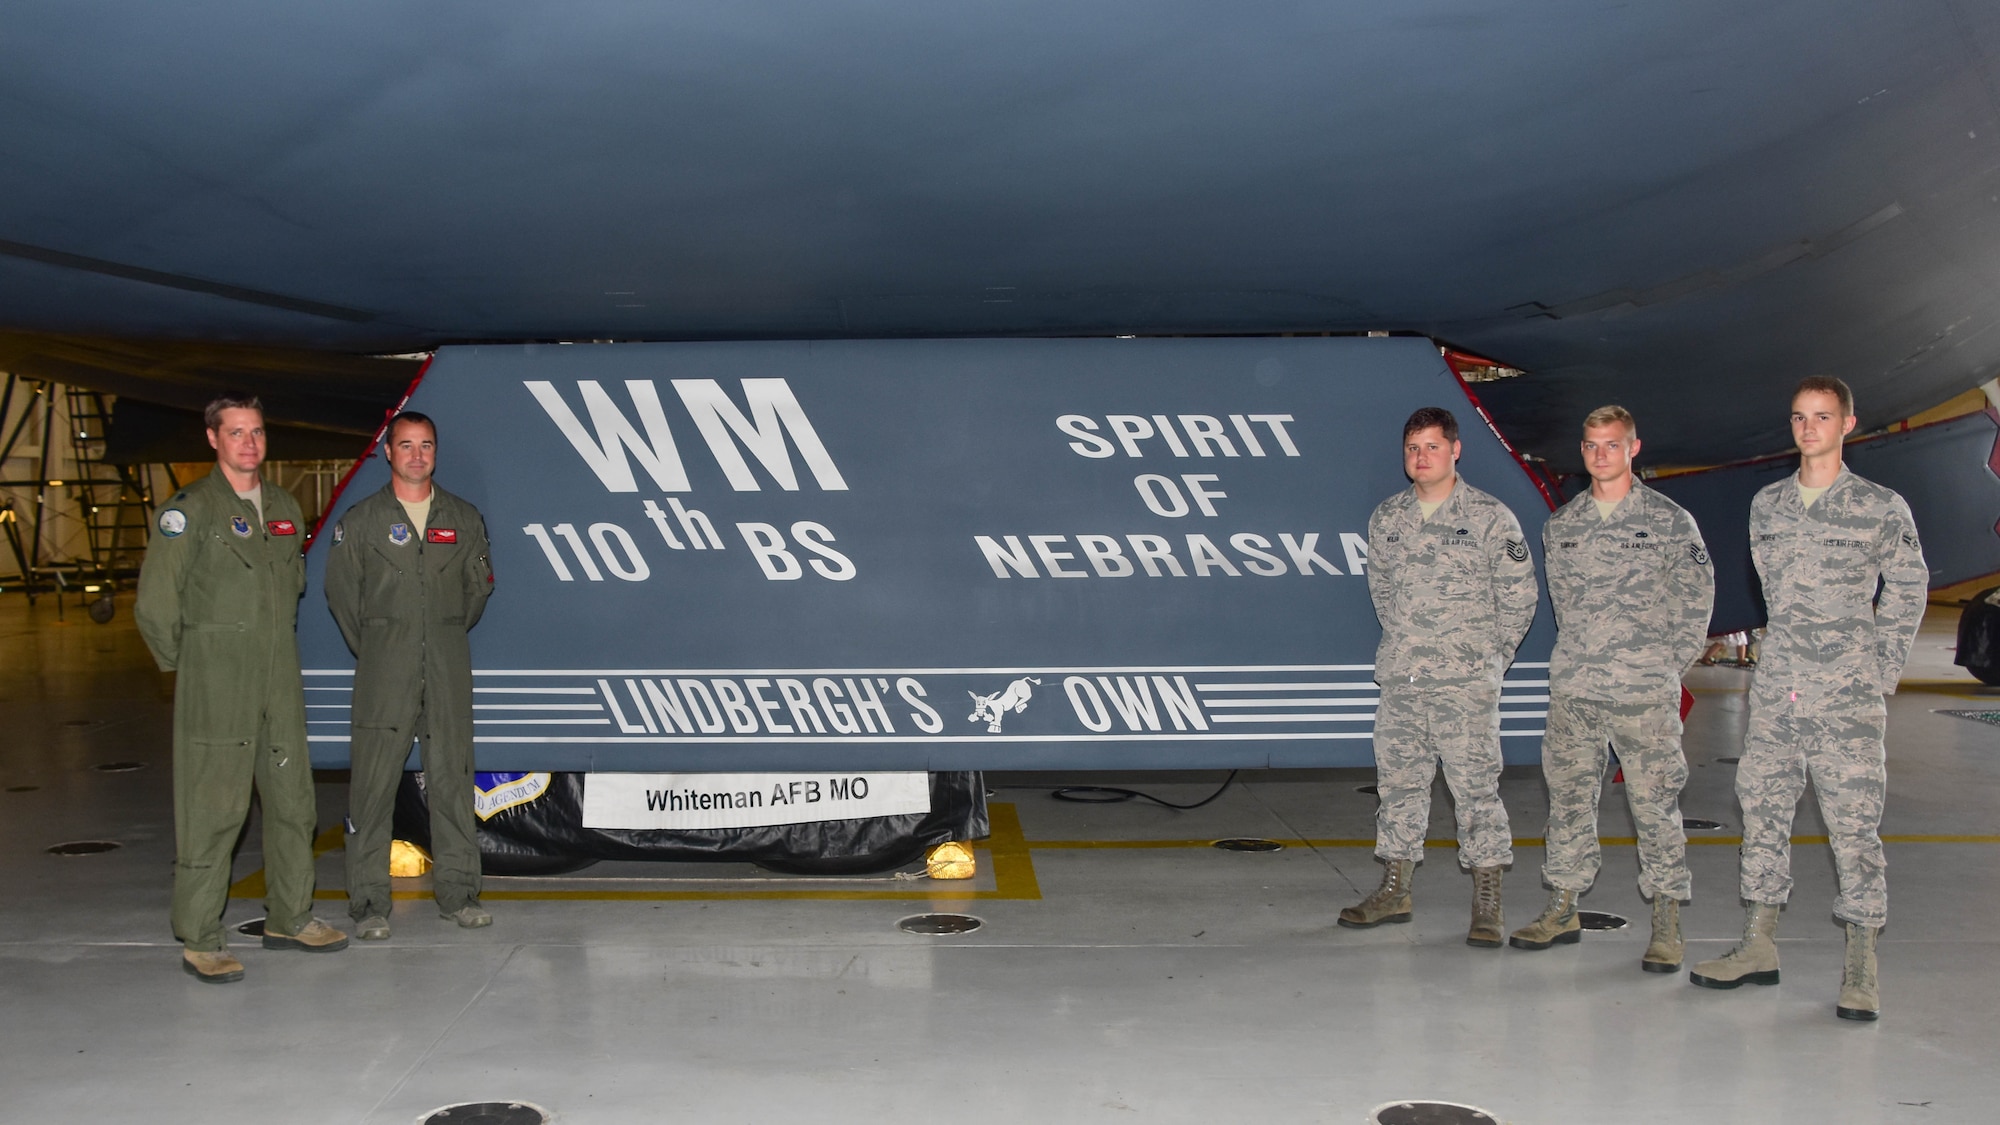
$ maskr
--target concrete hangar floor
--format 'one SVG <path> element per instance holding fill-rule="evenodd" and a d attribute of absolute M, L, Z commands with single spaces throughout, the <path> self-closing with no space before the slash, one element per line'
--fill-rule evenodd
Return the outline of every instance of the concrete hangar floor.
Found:
<path fill-rule="evenodd" d="M 1883 1021 L 1863 1025 L 1833 1018 L 1842 955 L 1828 851 L 1815 840 L 1796 849 L 1797 892 L 1780 928 L 1784 983 L 1720 993 L 1638 970 L 1646 927 L 1623 800 L 1606 802 L 1607 867 L 1585 906 L 1635 923 L 1541 953 L 1465 946 L 1469 883 L 1442 848 L 1419 871 L 1414 925 L 1339 930 L 1334 914 L 1378 880 L 1364 771 L 1251 774 L 1200 811 L 1057 802 L 1050 787 L 1107 779 L 992 774 L 994 829 L 973 884 L 785 878 L 738 866 L 604 864 L 558 879 L 491 879 L 492 928 L 466 932 L 436 918 L 418 880 L 402 885 L 393 940 L 323 957 L 271 952 L 238 938 L 248 980 L 210 988 L 183 975 L 166 921 L 172 847 L 168 679 L 153 670 L 125 612 L 107 627 L 11 596 L 0 607 L 0 1122 L 410 1123 L 449 1103 L 524 1101 L 574 1123 L 734 1122 L 1365 1122 L 1381 1104 L 1424 1098 L 1480 1106 L 1505 1122 L 1990 1122 L 2000 1058 L 2000 727 L 1943 712 L 2000 709 L 2000 690 L 1981 688 L 1949 663 L 1955 611 L 1934 607 L 1890 722 L 1892 921 L 1882 944 Z M 1684 814 L 1723 825 L 1694 833 L 1689 961 L 1716 955 L 1739 934 L 1731 760 L 1740 752 L 1745 671 L 1697 669 Z M 1511 770 L 1503 789 L 1520 844 L 1506 890 L 1510 926 L 1538 910 L 1544 791 L 1533 770 Z M 966 911 L 986 920 L 975 933 L 941 937 L 902 933 L 896 921 L 924 910 Z M 260 916 L 255 831 L 238 859 L 231 926 Z M 1148 775 L 1115 779 L 1185 803 L 1211 792 L 1220 775 Z M 322 835 L 321 914 L 345 924 L 337 830 Z M 319 784 L 322 826 L 340 824 L 345 783 L 329 774 Z M 1266 837 L 1286 844 L 1275 853 L 1226 852 L 1208 845 L 1221 837 Z M 52 856 L 50 845 L 97 838 L 123 845 L 102 855 Z M 1451 838 L 1448 803 L 1439 789 L 1432 840 Z M 1804 838 L 1824 831 L 1807 802 L 1795 829 Z"/>

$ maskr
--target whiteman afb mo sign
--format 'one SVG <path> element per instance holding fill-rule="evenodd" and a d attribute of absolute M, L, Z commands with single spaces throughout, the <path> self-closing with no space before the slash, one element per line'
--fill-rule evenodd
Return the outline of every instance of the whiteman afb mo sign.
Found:
<path fill-rule="evenodd" d="M 1366 518 L 1380 499 L 1402 488 L 1400 425 L 1417 406 L 1446 406 L 1461 419 L 1464 477 L 1512 506 L 1537 550 L 1546 501 L 1478 414 L 1433 345 L 1419 339 L 1329 339 L 913 341 L 468 347 L 440 351 L 408 404 L 440 424 L 439 483 L 481 508 L 491 537 L 497 590 L 473 637 L 478 767 L 486 770 L 729 771 L 1336 766 L 1371 762 L 1377 625 L 1366 588 Z M 326 610 L 320 584 L 325 551 L 313 551 L 301 626 L 314 764 L 345 765 L 351 660 Z M 1538 755 L 1552 628 L 1544 607 L 1506 682 L 1502 741 L 1510 762 Z M 331 517 L 388 481 L 379 456 L 357 472 Z M 422 550 L 416 536 L 383 550 Z"/>

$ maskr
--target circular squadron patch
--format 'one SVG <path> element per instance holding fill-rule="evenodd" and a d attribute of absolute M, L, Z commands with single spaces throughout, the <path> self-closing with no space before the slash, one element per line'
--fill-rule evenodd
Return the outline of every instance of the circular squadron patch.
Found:
<path fill-rule="evenodd" d="M 406 524 L 399 522 L 394 524 L 389 528 L 388 537 L 391 543 L 398 546 L 406 545 L 411 539 L 410 528 Z"/>
<path fill-rule="evenodd" d="M 248 538 L 251 534 L 251 526 L 248 520 L 241 516 L 231 516 L 231 531 L 239 537 Z"/>
<path fill-rule="evenodd" d="M 168 508 L 160 513 L 158 520 L 158 525 L 163 535 L 169 538 L 177 537 L 185 532 L 187 524 L 187 518 L 181 510 L 174 508 Z"/>

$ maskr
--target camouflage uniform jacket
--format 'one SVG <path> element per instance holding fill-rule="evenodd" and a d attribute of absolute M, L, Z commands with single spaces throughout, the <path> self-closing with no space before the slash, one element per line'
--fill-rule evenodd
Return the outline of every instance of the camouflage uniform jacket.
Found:
<path fill-rule="evenodd" d="M 1369 521 L 1367 579 L 1382 633 L 1374 664 L 1377 683 L 1499 681 L 1531 624 L 1539 594 L 1532 557 L 1517 518 L 1503 503 L 1459 478 L 1444 503 L 1425 521 L 1413 487 L 1390 497 L 1376 508 Z"/>
<path fill-rule="evenodd" d="M 1762 583 L 1768 619 L 1752 698 L 1775 701 L 1792 693 L 1802 702 L 1855 694 L 1893 693 L 1912 646 L 1926 604 L 1928 572 L 1910 509 L 1898 493 L 1857 476 L 1843 466 L 1835 481 L 1809 509 L 1800 500 L 1796 473 L 1760 490 L 1752 502 L 1749 527 L 1753 560 Z"/>
<path fill-rule="evenodd" d="M 1684 508 L 1636 480 L 1607 520 L 1600 517 L 1588 491 L 1572 500 L 1550 518 L 1542 531 L 1547 582 L 1559 630 L 1551 661 L 1551 687 L 1573 697 L 1629 704 L 1677 702 L 1682 675 L 1704 652 L 1714 593 L 1714 574 L 1698 526 Z"/>

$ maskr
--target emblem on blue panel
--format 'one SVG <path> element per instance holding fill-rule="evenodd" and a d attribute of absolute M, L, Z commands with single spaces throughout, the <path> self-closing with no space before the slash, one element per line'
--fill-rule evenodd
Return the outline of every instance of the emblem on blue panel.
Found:
<path fill-rule="evenodd" d="M 187 521 L 185 514 L 179 509 L 170 508 L 161 512 L 158 520 L 158 524 L 163 536 L 169 538 L 177 537 L 185 532 Z"/>
<path fill-rule="evenodd" d="M 544 772 L 475 772 L 474 812 L 484 821 L 504 810 L 528 803 L 540 797 L 548 790 L 551 774 Z"/>
<path fill-rule="evenodd" d="M 239 515 L 231 517 L 231 531 L 239 537 L 248 538 L 251 534 L 251 526 L 247 519 Z"/>
<path fill-rule="evenodd" d="M 399 522 L 391 525 L 388 533 L 388 537 L 391 543 L 398 546 L 406 545 L 411 540 L 411 532 L 408 525 Z"/>
<path fill-rule="evenodd" d="M 968 718 L 969 722 L 986 721 L 988 733 L 1001 733 L 1003 715 L 1010 711 L 1017 713 L 1025 712 L 1032 694 L 1032 685 L 1040 685 L 1041 679 L 1023 677 L 1013 681 L 1002 691 L 982 696 L 977 693 L 968 691 L 974 703 L 974 710 Z"/>

